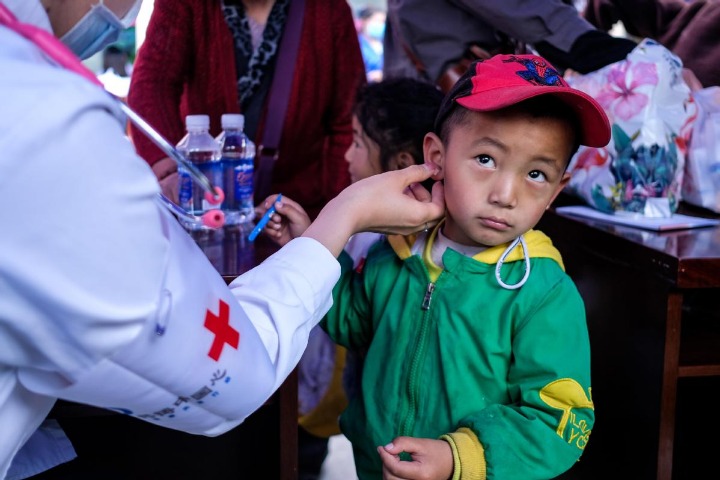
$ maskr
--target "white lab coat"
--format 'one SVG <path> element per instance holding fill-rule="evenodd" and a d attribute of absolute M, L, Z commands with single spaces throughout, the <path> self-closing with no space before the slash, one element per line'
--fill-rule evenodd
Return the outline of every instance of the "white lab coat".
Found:
<path fill-rule="evenodd" d="M 339 263 L 321 244 L 307 238 L 296 239 L 261 265 L 235 280 L 228 288 L 200 249 L 156 199 L 159 187 L 148 165 L 137 156 L 123 133 L 119 109 L 105 92 L 76 74 L 50 65 L 36 46 L 6 28 L 0 27 L 0 210 L 0 432 L 0 479 L 5 477 L 11 458 L 44 419 L 57 397 L 117 410 L 167 427 L 198 434 L 217 435 L 235 427 L 264 402 L 294 368 L 307 343 L 308 333 L 332 304 L 331 289 L 339 277 Z M 239 332 L 239 341 L 217 347 L 213 322 Z M 39 0 L 1 0 L 24 21 L 22 8 Z M 34 22 L 47 29 L 47 20 Z"/>

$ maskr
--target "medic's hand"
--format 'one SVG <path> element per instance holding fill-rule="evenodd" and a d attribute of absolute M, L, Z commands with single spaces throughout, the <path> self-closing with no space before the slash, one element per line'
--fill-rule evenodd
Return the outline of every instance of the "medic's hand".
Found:
<path fill-rule="evenodd" d="M 383 463 L 383 480 L 446 480 L 452 477 L 454 466 L 453 454 L 450 445 L 442 440 L 408 437 L 397 437 L 388 445 L 376 447 Z M 411 456 L 411 461 L 400 460 L 400 452 L 405 452 Z"/>
<path fill-rule="evenodd" d="M 178 202 L 179 198 L 178 190 L 179 186 L 179 181 L 177 171 L 177 163 L 169 157 L 162 158 L 155 163 L 151 167 L 157 178 L 161 187 L 162 193 L 171 200 L 176 203 Z"/>
<path fill-rule="evenodd" d="M 305 211 L 298 203 L 287 197 L 283 196 L 280 202 L 275 205 L 276 209 L 276 213 L 271 217 L 263 231 L 265 235 L 281 246 L 305 232 L 311 222 L 310 218 Z M 277 197 L 277 193 L 267 197 L 265 201 L 255 207 L 255 213 L 258 218 L 262 216 L 271 206 Z"/>
<path fill-rule="evenodd" d="M 436 225 L 444 215 L 445 209 L 443 187 L 441 182 L 436 182 L 433 187 L 432 194 L 423 188 L 419 183 L 439 173 L 436 167 L 424 164 L 410 166 L 400 170 L 391 171 L 371 176 L 350 185 L 328 203 L 322 210 L 316 219 L 301 236 L 315 239 L 327 247 L 335 256 L 339 255 L 351 235 L 361 231 L 372 231 L 384 233 L 410 234 Z"/>

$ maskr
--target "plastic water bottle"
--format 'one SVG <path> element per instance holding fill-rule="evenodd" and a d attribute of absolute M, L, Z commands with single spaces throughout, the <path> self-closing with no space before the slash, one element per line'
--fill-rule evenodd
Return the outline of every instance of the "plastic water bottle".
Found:
<path fill-rule="evenodd" d="M 225 199 L 221 207 L 225 215 L 226 225 L 236 225 L 251 222 L 254 218 L 254 162 L 256 150 L 255 145 L 244 132 L 244 116 L 240 114 L 224 114 L 221 118 L 222 132 L 217 138 L 220 147 L 223 176 L 222 187 L 225 193 Z"/>
<path fill-rule="evenodd" d="M 177 149 L 203 173 L 207 176 L 211 183 L 222 187 L 222 166 L 220 160 L 220 153 L 219 144 L 209 133 L 209 115 L 187 115 L 186 120 L 186 127 L 187 133 L 177 145 Z M 179 205 L 191 214 L 199 217 L 208 210 L 218 207 L 210 204 L 204 197 L 205 192 L 202 187 L 193 182 L 189 172 L 180 165 L 178 169 L 179 183 Z M 195 230 L 208 228 L 199 221 L 195 223 L 181 218 L 181 223 L 188 229 Z"/>

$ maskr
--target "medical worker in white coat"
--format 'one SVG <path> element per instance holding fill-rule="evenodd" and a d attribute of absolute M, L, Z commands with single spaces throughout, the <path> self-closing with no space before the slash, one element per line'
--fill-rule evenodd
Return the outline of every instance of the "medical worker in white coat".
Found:
<path fill-rule="evenodd" d="M 350 235 L 361 229 L 410 233 L 437 222 L 444 210 L 440 185 L 430 194 L 414 184 L 433 174 L 422 165 L 357 182 L 329 203 L 306 233 L 228 286 L 187 233 L 157 200 L 159 189 L 156 178 L 125 136 L 119 106 L 103 89 L 48 59 L 46 48 L 22 35 L 20 24 L 31 24 L 55 35 L 82 59 L 110 44 L 138 11 L 139 0 L 23 0 L 0 0 L 0 197 L 0 478 L 4 478 L 14 455 L 42 422 L 57 398 L 113 409 L 169 428 L 205 435 L 218 435 L 238 425 L 276 390 L 299 361 L 310 331 L 332 304 L 331 291 L 340 273 L 336 258 Z"/>

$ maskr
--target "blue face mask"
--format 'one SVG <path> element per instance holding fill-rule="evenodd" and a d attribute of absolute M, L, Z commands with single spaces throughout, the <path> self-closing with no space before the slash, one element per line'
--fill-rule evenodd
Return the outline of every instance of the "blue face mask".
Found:
<path fill-rule="evenodd" d="M 383 40 L 385 32 L 385 24 L 378 22 L 374 22 L 368 24 L 366 28 L 366 32 L 369 37 L 379 40 Z"/>
<path fill-rule="evenodd" d="M 62 36 L 60 40 L 72 50 L 80 59 L 85 59 L 100 51 L 108 45 L 116 41 L 119 37 L 120 33 L 124 26 L 120 19 L 110 10 L 101 1 L 98 5 L 93 5 L 88 13 L 71 29 L 66 34 Z"/>

